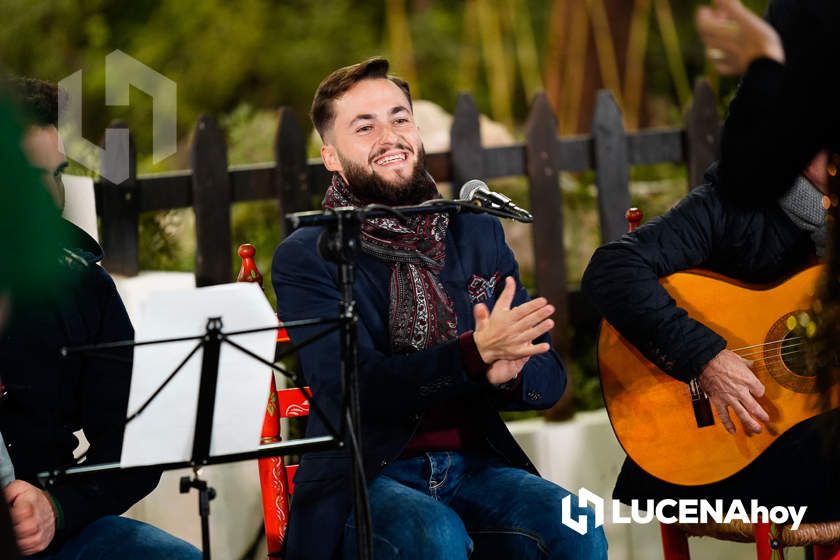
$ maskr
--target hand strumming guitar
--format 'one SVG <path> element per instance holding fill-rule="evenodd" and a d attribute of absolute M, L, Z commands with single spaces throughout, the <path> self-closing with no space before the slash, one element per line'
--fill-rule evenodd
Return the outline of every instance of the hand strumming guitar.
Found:
<path fill-rule="evenodd" d="M 765 423 L 769 421 L 769 416 L 756 399 L 764 396 L 765 388 L 751 370 L 752 361 L 743 358 L 731 350 L 725 349 L 706 364 L 699 378 L 701 386 L 718 412 L 718 416 L 729 433 L 733 434 L 737 431 L 728 411 L 730 407 L 748 432 L 761 433 L 761 426 L 755 419 Z"/>

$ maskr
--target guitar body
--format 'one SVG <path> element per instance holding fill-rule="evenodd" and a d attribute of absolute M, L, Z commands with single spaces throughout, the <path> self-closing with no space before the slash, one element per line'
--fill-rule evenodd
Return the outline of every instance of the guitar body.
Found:
<path fill-rule="evenodd" d="M 689 271 L 674 274 L 661 280 L 662 285 L 689 315 L 714 330 L 727 340 L 727 347 L 755 360 L 753 370 L 767 391 L 759 401 L 771 417 L 761 434 L 746 436 L 739 420 L 732 414 L 738 432 L 734 435 L 727 432 L 710 402 L 706 399 L 714 414 L 702 428 L 692 403 L 689 385 L 666 374 L 649 361 L 608 323 L 603 321 L 598 346 L 598 359 L 602 388 L 607 409 L 615 433 L 626 453 L 647 472 L 667 482 L 684 485 L 707 484 L 727 478 L 752 462 L 783 433 L 796 424 L 820 413 L 815 377 L 791 370 L 791 356 L 801 352 L 800 340 L 789 338 L 807 326 L 807 317 L 823 267 L 816 266 L 805 270 L 785 281 L 771 287 L 750 286 L 705 271 Z"/>

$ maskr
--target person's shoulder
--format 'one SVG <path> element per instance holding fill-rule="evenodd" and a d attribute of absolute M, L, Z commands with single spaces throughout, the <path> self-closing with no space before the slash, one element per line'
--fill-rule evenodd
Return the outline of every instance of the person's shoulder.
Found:
<path fill-rule="evenodd" d="M 720 187 L 717 183 L 707 181 L 689 191 L 683 198 L 678 201 L 673 210 L 680 213 L 700 211 L 701 209 L 706 212 L 720 210 L 724 200 Z"/>
<path fill-rule="evenodd" d="M 324 228 L 319 227 L 305 227 L 296 230 L 282 241 L 275 250 L 272 261 L 272 275 L 277 276 L 293 270 L 310 269 L 317 263 L 324 261 L 320 258 L 318 247 L 319 237 Z"/>
<path fill-rule="evenodd" d="M 469 235 L 491 235 L 494 230 L 501 228 L 501 224 L 498 218 L 489 214 L 468 212 L 468 213 L 457 214 L 452 221 L 451 227 L 462 234 Z"/>
<path fill-rule="evenodd" d="M 279 254 L 283 255 L 296 254 L 303 250 L 317 251 L 318 240 L 323 228 L 319 227 L 303 227 L 294 231 L 279 244 L 275 251 L 275 257 Z"/>

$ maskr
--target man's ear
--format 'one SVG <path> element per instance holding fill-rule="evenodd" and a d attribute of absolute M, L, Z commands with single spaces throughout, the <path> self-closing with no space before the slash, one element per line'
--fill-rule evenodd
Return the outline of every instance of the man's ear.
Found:
<path fill-rule="evenodd" d="M 343 169 L 334 146 L 326 143 L 321 145 L 321 156 L 325 166 L 328 171 L 343 173 Z"/>

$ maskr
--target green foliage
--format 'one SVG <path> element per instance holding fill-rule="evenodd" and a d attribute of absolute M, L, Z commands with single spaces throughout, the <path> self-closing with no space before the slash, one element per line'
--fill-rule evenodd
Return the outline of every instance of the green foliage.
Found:
<path fill-rule="evenodd" d="M 15 31 L 0 36 L 0 51 L 4 65 L 13 72 L 57 81 L 80 69 L 84 69 L 84 133 L 95 141 L 112 118 L 123 118 L 133 129 L 144 171 L 154 167 L 142 156 L 151 152 L 150 97 L 133 88 L 129 107 L 106 107 L 104 56 L 118 48 L 178 83 L 178 138 L 187 138 L 199 114 L 234 114 L 243 107 L 274 109 L 285 104 L 306 116 L 316 84 L 332 69 L 378 54 L 390 55 L 385 23 L 387 3 L 338 0 L 332 2 L 249 0 L 198 0 L 191 2 L 157 0 L 0 0 L 4 26 Z M 414 85 L 423 97 L 451 110 L 459 87 L 465 84 L 459 61 L 469 54 L 482 65 L 484 53 L 479 45 L 466 43 L 464 1 L 407 2 L 409 26 L 418 81 Z M 693 11 L 702 1 L 672 2 L 683 55 L 690 78 L 705 72 L 704 54 L 693 25 Z M 653 16 L 645 76 L 648 96 L 667 99 L 666 107 L 674 108 L 675 96 Z M 544 57 L 549 39 L 551 0 L 536 0 L 527 4 L 537 52 Z M 488 114 L 491 106 L 485 71 L 467 80 L 481 111 Z M 524 122 L 529 104 L 518 79 L 514 79 L 513 113 L 518 122 Z M 179 154 L 154 169 L 183 167 L 188 160 L 185 141 Z M 503 1 L 496 6 L 504 29 L 510 34 Z M 722 98 L 734 87 L 734 82 L 723 81 Z M 767 0 L 752 0 L 752 8 L 762 11 Z M 514 62 L 515 48 L 506 42 L 504 48 Z M 409 71 L 396 66 L 395 73 Z"/>
<path fill-rule="evenodd" d="M 194 258 L 196 247 L 194 216 L 191 210 L 171 210 L 164 212 L 144 213 L 140 216 L 139 227 L 139 264 L 141 270 L 150 270 L 193 271 L 195 267 L 195 262 Z"/>

